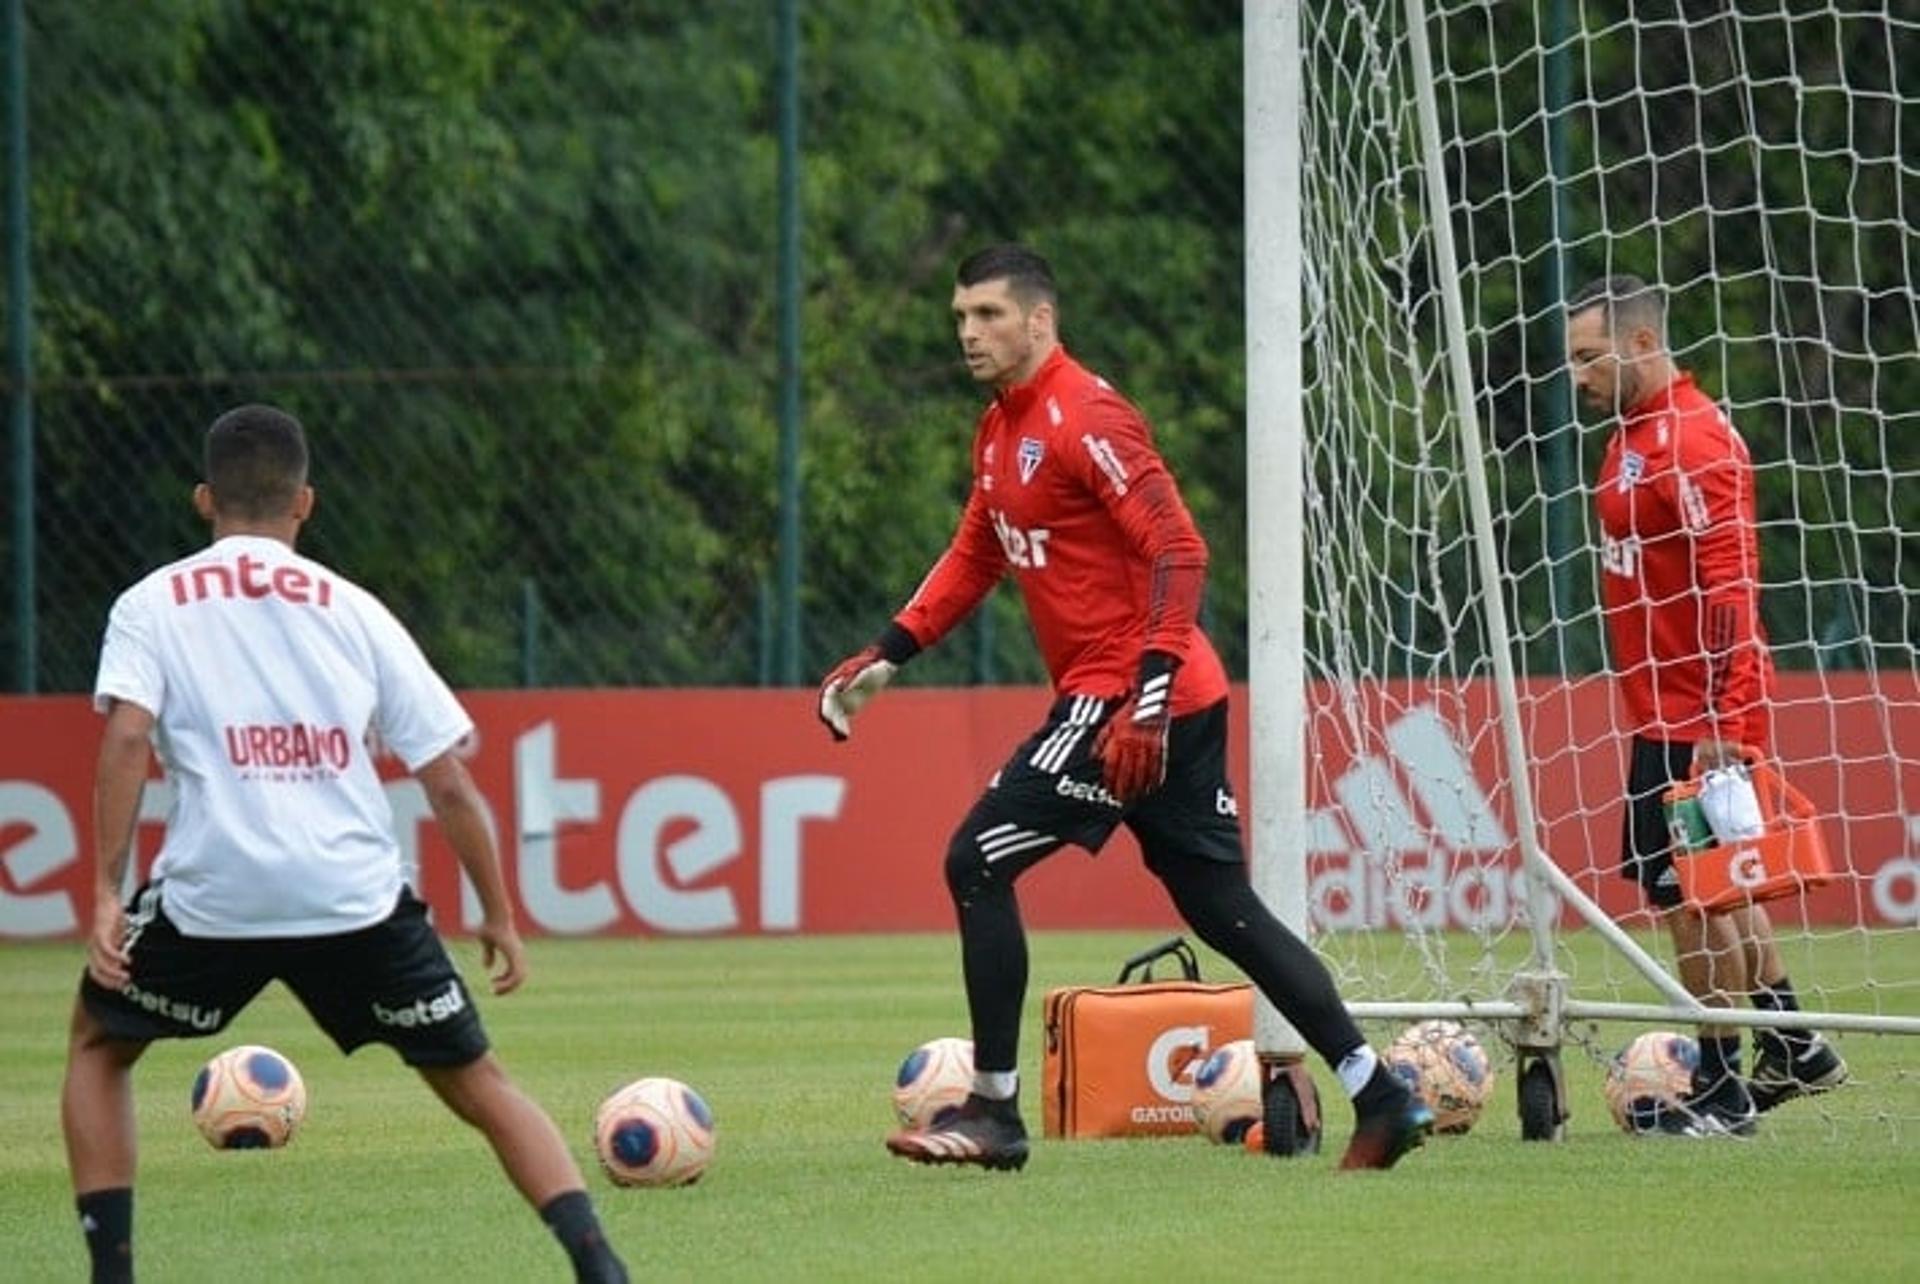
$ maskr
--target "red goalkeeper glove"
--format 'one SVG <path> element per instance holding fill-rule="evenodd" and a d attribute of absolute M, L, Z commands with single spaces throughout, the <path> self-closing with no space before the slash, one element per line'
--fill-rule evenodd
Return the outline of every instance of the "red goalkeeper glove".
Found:
<path fill-rule="evenodd" d="M 851 719 L 867 702 L 884 688 L 901 665 L 920 649 L 912 635 L 896 623 L 891 623 L 876 641 L 841 662 L 823 678 L 819 694 L 818 716 L 838 742 L 851 736 Z"/>
<path fill-rule="evenodd" d="M 1109 792 L 1125 804 L 1158 789 L 1165 781 L 1171 714 L 1171 689 L 1176 662 L 1167 654 L 1150 650 L 1142 656 L 1138 687 L 1102 727 L 1095 740 L 1094 753 L 1102 761 L 1104 782 Z"/>

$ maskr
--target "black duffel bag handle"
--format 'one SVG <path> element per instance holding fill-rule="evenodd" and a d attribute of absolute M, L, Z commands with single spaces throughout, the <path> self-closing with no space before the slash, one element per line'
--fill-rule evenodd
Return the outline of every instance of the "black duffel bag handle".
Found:
<path fill-rule="evenodd" d="M 1149 982 L 1154 980 L 1153 964 L 1163 958 L 1172 957 L 1178 961 L 1185 981 L 1196 982 L 1201 978 L 1197 956 L 1183 936 L 1174 936 L 1127 959 L 1124 963 L 1115 984 L 1124 985 L 1134 981 Z"/>

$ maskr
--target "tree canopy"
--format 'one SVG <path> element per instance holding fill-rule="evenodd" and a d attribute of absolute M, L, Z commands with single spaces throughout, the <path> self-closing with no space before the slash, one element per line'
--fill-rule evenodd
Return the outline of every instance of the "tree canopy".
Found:
<path fill-rule="evenodd" d="M 28 18 L 42 688 L 85 689 L 112 594 L 204 538 L 187 505 L 203 426 L 227 404 L 268 398 L 303 416 L 313 437 L 320 506 L 305 547 L 384 595 L 460 685 L 727 684 L 765 681 L 777 519 L 777 122 L 773 7 L 761 3 L 351 0 L 104 0 L 31 7 Z M 1025 239 L 1055 262 L 1068 346 L 1146 410 L 1214 552 L 1207 617 L 1232 669 L 1244 670 L 1246 609 L 1241 7 L 1221 0 L 1100 0 L 1018 7 L 977 0 L 802 5 L 803 665 L 816 672 L 878 629 L 943 547 L 964 493 L 967 442 L 981 401 L 959 367 L 947 312 L 953 262 L 990 239 Z M 1762 510 L 1801 525 L 1770 530 L 1769 560 L 1844 580 L 1872 550 L 1846 544 L 1843 522 L 1904 546 L 1919 525 L 1912 432 L 1842 407 L 1916 405 L 1911 304 L 1883 293 L 1885 265 L 1867 271 L 1868 306 L 1839 309 L 1809 281 L 1846 277 L 1826 215 L 1866 227 L 1855 244 L 1912 263 L 1912 158 L 1883 191 L 1842 190 L 1846 156 L 1780 150 L 1772 107 L 1796 111 L 1801 143 L 1920 136 L 1898 97 L 1820 93 L 1822 65 L 1891 86 L 1889 63 L 1782 22 L 1747 24 L 1749 65 L 1770 65 L 1769 31 L 1830 61 L 1798 61 L 1799 99 L 1767 86 L 1738 99 L 1688 42 L 1640 43 L 1626 30 L 1588 31 L 1579 97 L 1609 105 L 1636 76 L 1654 92 L 1704 77 L 1713 110 L 1766 106 L 1758 164 L 1701 163 L 1708 214 L 1661 179 L 1683 117 L 1607 106 L 1576 121 L 1573 142 L 1590 159 L 1563 192 L 1574 274 L 1630 265 L 1678 279 L 1677 331 L 1718 338 L 1707 383 L 1739 403 L 1757 458 L 1852 460 L 1842 485 L 1812 488 L 1789 467 L 1763 470 Z M 1448 83 L 1450 109 L 1469 140 L 1449 156 L 1477 263 L 1468 278 L 1516 569 L 1539 563 L 1540 443 L 1569 428 L 1534 409 L 1545 300 L 1529 276 L 1555 227 L 1531 174 L 1544 170 L 1536 38 L 1468 15 L 1445 27 L 1451 64 L 1489 68 Z M 1042 676 L 1015 603 L 1002 594 L 966 634 L 914 667 L 921 681 L 1032 680 Z M 1898 563 L 1900 620 L 1877 626 L 1911 642 L 1912 557 Z M 1821 604 L 1782 600 L 1787 635 L 1811 636 Z M 1523 615 L 1545 591 L 1521 575 L 1514 590 Z M 1772 411 L 1783 377 L 1806 412 Z M 1817 342 L 1839 358 L 1780 363 Z M 1775 188 L 1779 217 L 1745 212 Z M 1535 664 L 1595 662 L 1539 648 Z"/>

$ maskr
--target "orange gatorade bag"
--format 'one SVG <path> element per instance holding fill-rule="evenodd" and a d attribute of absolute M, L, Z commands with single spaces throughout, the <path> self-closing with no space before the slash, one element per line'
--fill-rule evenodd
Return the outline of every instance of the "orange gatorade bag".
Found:
<path fill-rule="evenodd" d="M 1197 1131 L 1190 1103 L 1194 1073 L 1216 1046 L 1251 1037 L 1253 1014 L 1252 987 L 1248 984 L 1202 984 L 1197 958 L 1183 937 L 1175 937 L 1126 961 L 1115 984 L 1051 989 L 1044 997 L 1043 1120 L 1045 1137 L 1075 1138 L 1187 1135 Z M 1153 964 L 1164 957 L 1178 961 L 1183 980 L 1154 981 Z"/>
<path fill-rule="evenodd" d="M 1833 882 L 1834 876 L 1815 808 L 1807 798 L 1761 761 L 1751 760 L 1730 770 L 1751 784 L 1756 805 L 1751 836 L 1724 843 L 1716 835 L 1702 804 L 1703 791 L 1712 787 L 1707 774 L 1696 770 L 1691 778 L 1663 794 L 1671 834 L 1673 859 L 1686 903 L 1699 909 L 1712 911 L 1789 896 Z"/>

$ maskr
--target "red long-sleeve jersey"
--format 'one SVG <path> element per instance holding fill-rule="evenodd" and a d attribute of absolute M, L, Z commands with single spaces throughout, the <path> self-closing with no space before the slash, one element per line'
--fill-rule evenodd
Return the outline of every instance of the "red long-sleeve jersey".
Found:
<path fill-rule="evenodd" d="M 1601 535 L 1601 594 L 1614 670 L 1635 731 L 1656 740 L 1689 741 L 1712 738 L 1764 748 L 1769 737 L 1773 668 L 1759 612 L 1760 569 L 1752 466 L 1746 445 L 1717 406 L 1682 371 L 1671 384 L 1627 410 L 1609 445 L 1597 480 L 1596 509 Z"/>
<path fill-rule="evenodd" d="M 1229 688 L 1217 654 L 1197 623 L 1208 552 L 1138 410 L 1103 380 L 1056 347 L 1030 381 L 998 392 L 979 420 L 973 446 L 973 486 L 950 545 L 895 620 L 923 646 L 931 645 L 961 621 L 1009 570 L 1021 590 L 1037 642 L 1057 692 L 1112 698 L 1132 688 L 1143 650 L 1160 650 L 1180 660 L 1171 698 L 1175 717 L 1204 708 L 1226 696 Z"/>

